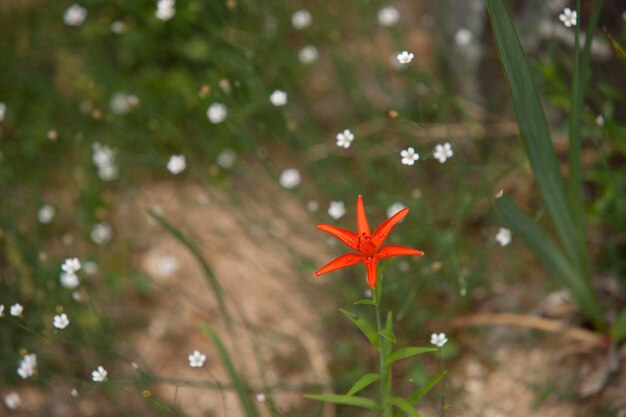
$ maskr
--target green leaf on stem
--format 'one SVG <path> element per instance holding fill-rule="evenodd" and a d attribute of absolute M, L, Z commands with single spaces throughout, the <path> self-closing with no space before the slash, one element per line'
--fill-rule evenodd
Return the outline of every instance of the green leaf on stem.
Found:
<path fill-rule="evenodd" d="M 428 393 L 448 372 L 444 370 L 431 379 L 424 385 L 417 390 L 408 398 L 408 402 L 412 404 L 416 403 Z"/>
<path fill-rule="evenodd" d="M 369 373 L 360 378 L 350 389 L 346 394 L 348 396 L 352 396 L 378 380 L 380 380 L 380 375 L 375 373 Z"/>
<path fill-rule="evenodd" d="M 379 332 L 380 335 L 389 341 L 395 344 L 396 343 L 396 339 L 395 335 L 393 331 L 393 320 L 392 313 L 390 310 L 387 315 L 387 318 L 385 328 Z"/>
<path fill-rule="evenodd" d="M 365 320 L 355 314 L 349 312 L 343 309 L 339 309 L 341 313 L 360 329 L 361 331 L 367 338 L 373 346 L 379 349 L 378 339 L 376 330 Z"/>
<path fill-rule="evenodd" d="M 402 411 L 407 414 L 413 417 L 421 417 L 420 413 L 414 408 L 410 402 L 403 398 L 399 397 L 392 397 L 389 399 L 389 403 L 395 406 Z"/>
<path fill-rule="evenodd" d="M 437 352 L 438 350 L 437 348 L 429 347 L 408 347 L 406 348 L 401 348 L 394 352 L 386 359 L 385 364 L 390 365 L 400 360 L 407 358 L 425 353 Z"/>
<path fill-rule="evenodd" d="M 343 395 L 329 394 L 305 394 L 304 397 L 307 398 L 320 401 L 333 403 L 337 404 L 348 405 L 365 408 L 372 410 L 380 410 L 381 408 L 379 404 L 375 401 L 371 399 L 363 397 Z"/>
<path fill-rule="evenodd" d="M 354 304 L 361 304 L 372 305 L 376 305 L 376 304 L 373 300 L 369 299 L 361 299 L 356 301 L 355 300 Z"/>

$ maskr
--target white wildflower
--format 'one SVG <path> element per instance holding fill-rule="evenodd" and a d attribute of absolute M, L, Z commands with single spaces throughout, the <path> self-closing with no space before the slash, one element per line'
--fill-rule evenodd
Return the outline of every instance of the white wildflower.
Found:
<path fill-rule="evenodd" d="M 111 148 L 105 145 L 102 145 L 98 143 L 94 143 L 92 146 L 93 153 L 92 158 L 94 164 L 98 169 L 98 176 L 104 181 L 110 181 L 116 179 L 118 175 L 118 168 L 116 164 L 114 154 Z"/>
<path fill-rule="evenodd" d="M 63 271 L 60 275 L 60 282 L 62 286 L 63 287 L 69 289 L 75 289 L 80 283 L 79 277 L 74 273 L 64 272 Z"/>
<path fill-rule="evenodd" d="M 329 206 L 328 213 L 330 217 L 336 220 L 337 220 L 344 216 L 345 214 L 345 207 L 344 202 L 340 201 L 331 201 Z"/>
<path fill-rule="evenodd" d="M 229 149 L 224 149 L 217 157 L 217 164 L 221 167 L 225 169 L 229 169 L 234 166 L 237 159 L 237 154 L 233 150 Z"/>
<path fill-rule="evenodd" d="M 4 312 L 5 306 L 1 304 L 0 305 L 0 317 L 3 317 L 4 316 Z"/>
<path fill-rule="evenodd" d="M 408 64 L 413 60 L 414 56 L 414 54 L 407 51 L 402 51 L 404 52 L 399 53 L 396 58 L 400 64 Z"/>
<path fill-rule="evenodd" d="M 186 160 L 184 155 L 172 155 L 169 160 L 167 164 L 167 168 L 174 176 L 182 172 L 186 169 Z"/>
<path fill-rule="evenodd" d="M 136 95 L 125 92 L 116 92 L 111 98 L 109 102 L 109 106 L 112 112 L 118 115 L 124 115 L 130 111 L 139 104 L 139 99 Z"/>
<path fill-rule="evenodd" d="M 299 171 L 293 167 L 289 169 L 285 169 L 281 174 L 279 180 L 281 186 L 286 189 L 292 189 L 299 185 L 301 181 L 301 177 Z"/>
<path fill-rule="evenodd" d="M 257 401 L 262 403 L 265 402 L 266 398 L 266 397 L 264 393 L 258 393 L 256 396 Z"/>
<path fill-rule="evenodd" d="M 176 13 L 175 8 L 175 0 L 158 0 L 157 5 L 157 9 L 155 14 L 157 18 L 163 21 L 167 21 L 174 17 L 175 13 Z"/>
<path fill-rule="evenodd" d="M 203 366 L 206 360 L 206 355 L 203 354 L 196 350 L 193 353 L 188 356 L 189 367 L 198 368 Z"/>
<path fill-rule="evenodd" d="M 111 32 L 112 32 L 116 34 L 120 34 L 126 31 L 126 24 L 122 21 L 120 20 L 116 20 L 111 23 L 110 28 Z"/>
<path fill-rule="evenodd" d="M 406 208 L 407 207 L 403 204 L 399 202 L 396 202 L 387 208 L 387 217 L 389 218 L 391 217 L 400 211 Z"/>
<path fill-rule="evenodd" d="M 43 224 L 47 224 L 51 222 L 54 217 L 56 212 L 54 207 L 52 205 L 48 204 L 44 204 L 38 211 L 37 217 L 38 217 L 39 222 Z"/>
<path fill-rule="evenodd" d="M 26 379 L 30 377 L 35 373 L 37 365 L 37 358 L 35 354 L 29 354 L 24 356 L 21 361 L 17 370 L 18 375 L 23 379 Z"/>
<path fill-rule="evenodd" d="M 70 322 L 67 315 L 64 313 L 60 314 L 53 317 L 53 326 L 58 329 L 64 329 L 68 326 Z"/>
<path fill-rule="evenodd" d="M 431 336 L 431 344 L 432 344 L 438 347 L 443 347 L 448 341 L 448 340 L 445 333 L 438 333 L 440 334 L 433 333 Z"/>
<path fill-rule="evenodd" d="M 378 15 L 378 21 L 381 26 L 386 27 L 390 27 L 395 25 L 399 21 L 400 17 L 400 12 L 396 7 L 392 6 L 387 6 L 379 10 Z"/>
<path fill-rule="evenodd" d="M 469 29 L 465 28 L 459 28 L 455 34 L 454 39 L 456 44 L 461 47 L 465 47 L 465 46 L 469 45 L 472 40 L 473 36 L 472 33 Z"/>
<path fill-rule="evenodd" d="M 336 137 L 337 141 L 337 146 L 341 147 L 346 149 L 350 147 L 351 143 L 354 139 L 354 135 L 350 130 L 346 129 L 342 132 L 338 133 Z"/>
<path fill-rule="evenodd" d="M 94 225 L 91 231 L 91 240 L 95 243 L 99 245 L 103 245 L 107 243 L 112 239 L 113 233 L 112 228 L 109 223 L 105 222 L 101 222 Z"/>
<path fill-rule="evenodd" d="M 506 246 L 511 242 L 512 238 L 512 234 L 510 230 L 506 228 L 505 228 L 500 227 L 496 235 L 495 240 L 502 246 Z"/>
<path fill-rule="evenodd" d="M 316 47 L 312 45 L 310 45 L 303 47 L 298 53 L 298 57 L 301 62 L 305 64 L 308 64 L 313 62 L 317 60 L 319 56 L 319 55 L 318 51 Z"/>
<path fill-rule="evenodd" d="M 453 156 L 453 151 L 451 146 L 450 143 L 445 143 L 442 145 L 440 144 L 436 145 L 436 146 L 433 153 L 433 157 L 436 159 L 441 163 L 445 163 L 447 160 Z"/>
<path fill-rule="evenodd" d="M 597 126 L 602 127 L 604 126 L 605 122 L 604 118 L 602 114 L 600 114 L 595 118 L 595 122 Z"/>
<path fill-rule="evenodd" d="M 419 154 L 415 151 L 413 147 L 409 147 L 406 149 L 402 150 L 400 154 L 401 156 L 401 163 L 405 165 L 414 165 L 415 161 L 419 160 Z"/>
<path fill-rule="evenodd" d="M 20 316 L 23 312 L 23 308 L 24 309 L 22 305 L 18 303 L 16 303 L 10 306 L 10 315 L 16 317 Z"/>
<path fill-rule="evenodd" d="M 106 380 L 107 378 L 108 373 L 106 369 L 101 366 L 98 366 L 96 370 L 93 371 L 91 375 L 94 382 L 102 382 Z"/>
<path fill-rule="evenodd" d="M 178 263 L 177 258 L 171 255 L 167 255 L 160 258 L 157 263 L 158 274 L 163 278 L 167 278 L 173 275 L 178 269 Z"/>
<path fill-rule="evenodd" d="M 293 13 L 291 18 L 292 26 L 296 29 L 301 30 L 306 28 L 310 26 L 312 22 L 312 16 L 309 11 L 305 9 L 301 9 Z"/>
<path fill-rule="evenodd" d="M 5 396 L 4 401 L 7 408 L 11 410 L 15 410 L 19 408 L 21 404 L 21 399 L 18 393 L 14 391 L 6 395 Z"/>
<path fill-rule="evenodd" d="M 274 106 L 279 107 L 286 105 L 288 100 L 287 99 L 287 94 L 285 91 L 279 90 L 275 90 L 270 96 L 270 101 Z"/>
<path fill-rule="evenodd" d="M 69 26 L 80 26 L 84 21 L 87 15 L 87 10 L 83 7 L 77 4 L 74 4 L 65 11 L 64 16 L 64 23 Z"/>
<path fill-rule="evenodd" d="M 207 111 L 207 116 L 211 123 L 218 124 L 222 122 L 226 119 L 227 115 L 227 109 L 225 105 L 221 103 L 216 102 L 209 107 Z"/>
<path fill-rule="evenodd" d="M 5 119 L 6 109 L 6 104 L 2 102 L 0 102 L 0 122 L 1 122 Z"/>
<path fill-rule="evenodd" d="M 565 8 L 561 14 L 559 16 L 559 20 L 565 25 L 563 26 L 569 27 L 576 26 L 577 22 L 577 12 L 574 10 L 569 9 L 571 8 Z"/>

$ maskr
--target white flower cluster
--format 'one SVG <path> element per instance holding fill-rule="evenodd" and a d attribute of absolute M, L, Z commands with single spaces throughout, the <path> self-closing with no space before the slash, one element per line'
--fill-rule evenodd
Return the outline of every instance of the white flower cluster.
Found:
<path fill-rule="evenodd" d="M 61 267 L 62 273 L 61 271 L 60 279 L 61 285 L 65 288 L 70 289 L 74 289 L 80 284 L 80 280 L 77 273 L 81 268 L 81 262 L 76 258 L 69 258 L 64 261 Z"/>
<path fill-rule="evenodd" d="M 94 225 L 91 231 L 90 235 L 93 242 L 99 245 L 103 245 L 107 243 L 112 239 L 113 233 L 112 227 L 109 223 L 105 222 L 101 222 Z"/>
<path fill-rule="evenodd" d="M 452 157 L 453 155 L 453 151 L 451 146 L 450 143 L 445 143 L 442 145 L 440 144 L 436 145 L 435 149 L 433 153 L 434 158 L 438 160 L 441 163 L 445 163 L 447 159 Z"/>
<path fill-rule="evenodd" d="M 222 122 L 226 119 L 227 115 L 227 109 L 225 105 L 221 103 L 216 102 L 209 107 L 207 111 L 207 116 L 211 123 L 218 124 Z"/>
<path fill-rule="evenodd" d="M 92 380 L 95 382 L 104 382 L 107 378 L 108 373 L 106 369 L 101 366 L 98 366 L 97 369 L 92 372 Z"/>
<path fill-rule="evenodd" d="M 32 376 L 36 372 L 37 362 L 37 358 L 34 353 L 30 354 L 24 356 L 21 361 L 17 370 L 18 375 L 23 379 L 26 379 Z"/>
<path fill-rule="evenodd" d="M 328 212 L 329 216 L 335 220 L 339 219 L 345 215 L 345 206 L 343 201 L 331 201 L 329 207 Z"/>
<path fill-rule="evenodd" d="M 0 102 L 0 122 L 2 122 L 4 120 L 6 112 L 6 104 L 2 102 Z"/>
<path fill-rule="evenodd" d="M 305 64 L 308 64 L 313 62 L 317 60 L 319 56 L 319 53 L 316 47 L 312 45 L 310 45 L 303 47 L 298 53 L 298 57 L 301 62 Z"/>
<path fill-rule="evenodd" d="M 11 305 L 9 311 L 10 311 L 10 315 L 14 317 L 20 317 L 22 314 L 24 309 L 22 305 L 18 303 L 14 303 L 16 304 Z M 3 305 L 0 311 L 0 316 L 3 314 L 1 314 L 4 310 L 4 306 Z"/>
<path fill-rule="evenodd" d="M 281 173 L 280 177 L 279 182 L 282 187 L 286 189 L 292 189 L 299 185 L 301 181 L 301 177 L 299 171 L 294 168 L 289 168 L 291 169 L 286 169 Z"/>
<path fill-rule="evenodd" d="M 21 399 L 18 393 L 13 391 L 5 396 L 4 400 L 5 404 L 9 410 L 15 410 L 20 407 L 21 403 Z"/>
<path fill-rule="evenodd" d="M 296 29 L 301 30 L 306 28 L 310 26 L 312 22 L 312 16 L 309 11 L 305 9 L 301 9 L 293 13 L 291 18 L 292 26 Z"/>
<path fill-rule="evenodd" d="M 279 107 L 284 106 L 286 105 L 288 101 L 287 94 L 285 91 L 279 90 L 275 90 L 270 96 L 270 101 L 274 106 Z"/>
<path fill-rule="evenodd" d="M 68 316 L 64 313 L 60 314 L 53 317 L 53 326 L 58 329 L 64 329 L 68 326 L 70 322 Z"/>
<path fill-rule="evenodd" d="M 45 204 L 39 208 L 37 215 L 38 219 L 41 224 L 46 224 L 50 223 L 53 219 L 56 213 L 55 207 L 49 204 Z"/>
<path fill-rule="evenodd" d="M 413 60 L 414 56 L 414 54 L 407 51 L 403 51 L 397 55 L 397 59 L 400 64 L 408 64 Z"/>
<path fill-rule="evenodd" d="M 117 178 L 119 170 L 116 163 L 114 154 L 111 148 L 96 142 L 92 146 L 92 153 L 93 151 L 92 159 L 94 164 L 97 168 L 100 179 L 104 181 L 111 181 Z"/>
<path fill-rule="evenodd" d="M 389 218 L 391 217 L 400 211 L 406 208 L 406 206 L 400 202 L 396 202 L 389 206 L 387 210 L 387 217 Z"/>
<path fill-rule="evenodd" d="M 175 0 L 158 0 L 157 4 L 156 17 L 163 21 L 167 21 L 174 17 L 175 13 L 176 13 L 175 8 Z"/>
<path fill-rule="evenodd" d="M 85 19 L 87 15 L 87 10 L 83 7 L 77 4 L 74 4 L 68 8 L 65 12 L 63 17 L 65 25 L 72 26 L 81 26 Z"/>
<path fill-rule="evenodd" d="M 109 102 L 109 106 L 111 110 L 114 114 L 121 115 L 126 114 L 139 104 L 139 99 L 136 95 L 125 92 L 116 92 L 111 98 Z"/>
<path fill-rule="evenodd" d="M 386 27 L 390 27 L 395 25 L 399 21 L 400 17 L 400 12 L 396 7 L 392 6 L 387 6 L 379 10 L 378 15 L 378 21 L 381 26 Z"/>
<path fill-rule="evenodd" d="M 168 172 L 169 170 L 171 174 L 176 175 L 182 172 L 186 169 L 186 159 L 184 155 L 172 155 L 168 161 L 167 166 Z"/>
<path fill-rule="evenodd" d="M 510 230 L 506 228 L 500 228 L 497 233 L 495 239 L 501 246 L 506 246 L 511 243 L 512 238 L 512 234 Z"/>

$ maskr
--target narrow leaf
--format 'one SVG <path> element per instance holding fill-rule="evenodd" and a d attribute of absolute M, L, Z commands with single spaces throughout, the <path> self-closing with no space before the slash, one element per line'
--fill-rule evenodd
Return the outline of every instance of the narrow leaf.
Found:
<path fill-rule="evenodd" d="M 393 331 L 393 318 L 392 313 L 390 310 L 387 315 L 386 324 L 385 323 L 385 328 L 379 332 L 379 334 L 389 341 L 395 344 L 396 343 L 396 339 L 395 335 Z M 388 347 L 391 348 L 391 346 Z"/>
<path fill-rule="evenodd" d="M 348 405 L 365 408 L 372 410 L 379 410 L 380 408 L 379 404 L 375 401 L 368 398 L 363 397 L 343 395 L 327 394 L 305 394 L 304 397 L 307 398 L 320 401 L 333 403 L 337 404 Z"/>
<path fill-rule="evenodd" d="M 360 317 L 347 311 L 343 309 L 340 309 L 340 312 L 360 329 L 363 334 L 365 335 L 372 345 L 378 349 L 379 347 L 378 339 L 376 330 L 366 321 Z"/>
<path fill-rule="evenodd" d="M 369 299 L 362 299 L 354 302 L 354 304 L 361 304 L 372 305 L 376 305 L 376 304 L 373 300 Z"/>
<path fill-rule="evenodd" d="M 401 410 L 405 413 L 413 417 L 421 417 L 420 413 L 412 406 L 410 402 L 403 398 L 399 397 L 392 397 L 389 399 L 389 403 L 395 406 Z"/>
<path fill-rule="evenodd" d="M 437 348 L 429 347 L 408 347 L 406 348 L 401 348 L 394 352 L 386 359 L 385 364 L 390 365 L 400 360 L 407 358 L 425 353 L 437 352 L 438 350 Z"/>
<path fill-rule="evenodd" d="M 412 404 L 416 403 L 428 393 L 448 372 L 444 370 L 432 378 L 424 385 L 417 390 L 408 398 L 408 402 Z"/>
<path fill-rule="evenodd" d="M 568 257 L 582 270 L 582 260 L 586 255 L 583 242 L 579 241 L 572 213 L 553 147 L 549 129 L 540 99 L 535 87 L 524 53 L 503 0 L 487 0 L 488 9 L 494 36 L 501 64 L 511 90 L 512 101 L 524 146 L 543 200 Z"/>
<path fill-rule="evenodd" d="M 246 383 L 242 380 L 235 367 L 225 347 L 218 336 L 208 325 L 201 323 L 200 327 L 203 333 L 208 337 L 218 350 L 222 361 L 231 381 L 231 383 L 235 389 L 246 417 L 257 417 L 258 415 L 256 408 L 250 398 L 250 390 Z"/>
<path fill-rule="evenodd" d="M 155 211 L 151 209 L 147 213 L 158 222 L 162 226 L 177 240 L 189 250 L 199 263 L 208 282 L 218 302 L 219 308 L 222 315 L 228 324 L 230 324 L 230 316 L 226 307 L 222 293 L 222 290 L 218 280 L 212 269 L 204 257 L 201 251 L 196 244 L 189 239 L 184 233 L 173 225 L 164 217 Z"/>
<path fill-rule="evenodd" d="M 521 239 L 524 243 L 537 257 L 548 271 L 553 275 L 570 291 L 576 302 L 587 315 L 599 325 L 602 321 L 602 313 L 593 291 L 589 286 L 583 275 L 578 271 L 562 253 L 544 231 L 508 197 L 504 196 L 495 200 L 495 207 L 497 212 L 515 235 Z"/>
<path fill-rule="evenodd" d="M 381 375 L 373 373 L 365 375 L 358 380 L 350 389 L 346 394 L 348 396 L 352 396 L 360 391 L 366 387 L 379 380 Z"/>

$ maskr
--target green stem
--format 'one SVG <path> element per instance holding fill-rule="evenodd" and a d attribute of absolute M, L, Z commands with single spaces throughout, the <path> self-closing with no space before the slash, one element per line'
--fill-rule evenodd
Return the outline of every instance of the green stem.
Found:
<path fill-rule="evenodd" d="M 380 290 L 381 280 L 379 276 L 376 287 L 372 293 L 372 297 L 375 304 L 376 323 L 377 327 L 379 348 L 380 378 L 380 402 L 383 407 L 383 417 L 392 417 L 392 411 L 391 406 L 388 401 L 391 395 L 391 368 L 385 364 L 387 351 L 385 338 L 381 334 L 382 329 L 383 331 L 380 309 L 381 294 Z"/>

